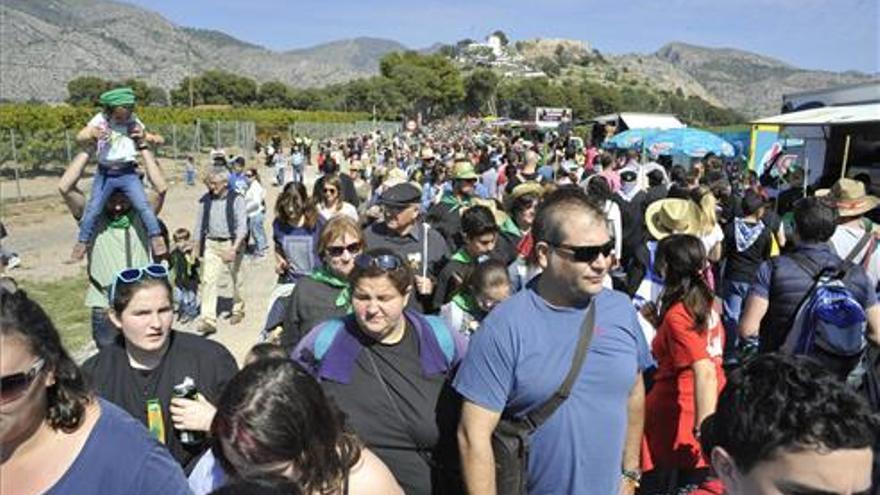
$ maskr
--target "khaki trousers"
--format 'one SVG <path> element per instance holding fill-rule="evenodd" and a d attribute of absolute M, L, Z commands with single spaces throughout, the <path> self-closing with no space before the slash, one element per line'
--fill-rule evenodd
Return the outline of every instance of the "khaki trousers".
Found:
<path fill-rule="evenodd" d="M 244 314 L 244 302 L 241 296 L 242 281 L 239 272 L 243 254 L 238 254 L 233 262 L 224 262 L 220 255 L 232 248 L 232 241 L 222 241 L 206 239 L 204 252 L 200 290 L 201 294 L 201 311 L 200 318 L 206 323 L 216 326 L 217 320 L 217 311 L 218 289 L 220 278 L 225 272 L 229 275 L 233 288 L 233 302 L 232 315 Z"/>

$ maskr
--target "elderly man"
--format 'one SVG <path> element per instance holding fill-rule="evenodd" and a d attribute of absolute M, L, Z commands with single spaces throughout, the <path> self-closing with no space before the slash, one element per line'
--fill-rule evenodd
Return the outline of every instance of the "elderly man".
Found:
<path fill-rule="evenodd" d="M 580 189 L 564 188 L 548 195 L 538 210 L 532 229 L 537 260 L 543 271 L 526 288 L 494 308 L 470 340 L 469 348 L 453 384 L 464 400 L 458 435 L 465 481 L 470 495 L 503 493 L 497 490 L 492 435 L 503 416 L 522 419 L 543 405 L 557 391 L 576 362 L 574 358 L 589 306 L 594 305 L 595 321 L 585 360 L 575 376 L 569 395 L 551 415 L 528 436 L 530 451 L 526 484 L 529 494 L 601 494 L 632 493 L 639 480 L 639 456 L 644 416 L 644 388 L 640 372 L 652 362 L 631 301 L 624 294 L 603 288 L 603 281 L 611 264 L 613 248 L 602 210 L 587 199 Z"/>
<path fill-rule="evenodd" d="M 371 249 L 380 248 L 389 248 L 408 262 L 416 274 L 415 281 L 418 300 L 423 310 L 430 309 L 429 304 L 434 287 L 434 275 L 439 268 L 438 263 L 448 256 L 448 248 L 444 238 L 427 224 L 419 220 L 421 193 L 418 187 L 408 181 L 391 187 L 382 194 L 379 201 L 383 209 L 384 221 L 374 223 L 365 230 L 365 237 L 367 244 Z"/>
<path fill-rule="evenodd" d="M 199 254 L 203 260 L 203 269 L 200 290 L 202 299 L 200 320 L 197 329 L 201 334 L 206 335 L 216 332 L 218 288 L 219 278 L 224 271 L 230 275 L 233 287 L 233 305 L 230 323 L 235 326 L 244 319 L 244 302 L 240 295 L 242 282 L 239 273 L 243 252 L 246 242 L 248 229 L 245 202 L 243 197 L 228 188 L 229 174 L 227 170 L 215 167 L 209 173 L 206 179 L 208 191 L 199 201 L 196 226 L 194 232 Z"/>

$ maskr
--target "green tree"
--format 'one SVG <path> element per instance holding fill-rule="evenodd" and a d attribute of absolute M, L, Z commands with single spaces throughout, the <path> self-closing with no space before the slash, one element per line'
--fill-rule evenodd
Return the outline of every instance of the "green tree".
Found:
<path fill-rule="evenodd" d="M 480 114 L 484 109 L 488 110 L 495 98 L 500 80 L 496 73 L 488 69 L 475 69 L 464 81 L 465 92 L 464 105 L 465 112 L 472 114 Z"/>
<path fill-rule="evenodd" d="M 288 107 L 290 104 L 290 90 L 286 84 L 276 81 L 269 81 L 261 85 L 259 89 L 258 100 L 260 106 L 266 108 L 277 108 Z"/>
<path fill-rule="evenodd" d="M 110 89 L 110 83 L 103 79 L 93 76 L 81 76 L 69 81 L 67 85 L 68 95 L 67 102 L 72 105 L 97 105 L 100 94 Z"/>
<path fill-rule="evenodd" d="M 147 95 L 143 103 L 146 106 L 168 106 L 168 94 L 165 89 L 157 86 L 149 86 L 147 89 Z"/>
<path fill-rule="evenodd" d="M 195 105 L 210 104 L 226 104 L 242 106 L 251 105 L 257 101 L 257 84 L 254 80 L 225 71 L 217 70 L 212 70 L 203 73 L 192 80 L 193 99 Z M 190 78 L 184 78 L 178 87 L 171 92 L 172 102 L 176 105 L 189 105 Z"/>
<path fill-rule="evenodd" d="M 405 110 L 411 113 L 421 112 L 425 118 L 447 114 L 455 110 L 464 97 L 464 85 L 459 70 L 449 59 L 439 54 L 425 55 L 410 51 L 402 53 L 397 52 L 386 55 L 380 61 L 380 74 L 392 82 L 407 103 Z"/>

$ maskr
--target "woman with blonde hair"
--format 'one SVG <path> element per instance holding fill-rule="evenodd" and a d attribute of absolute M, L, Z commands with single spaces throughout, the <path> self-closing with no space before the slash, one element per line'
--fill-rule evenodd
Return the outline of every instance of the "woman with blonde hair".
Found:
<path fill-rule="evenodd" d="M 338 175 L 334 174 L 323 177 L 322 189 L 318 192 L 320 199 L 317 206 L 320 219 L 325 222 L 339 215 L 345 215 L 356 221 L 359 219 L 357 208 L 343 199 L 343 195 L 342 183 Z"/>
<path fill-rule="evenodd" d="M 354 267 L 354 260 L 364 249 L 364 234 L 358 223 L 347 216 L 338 216 L 329 220 L 320 231 L 315 252 L 322 264 L 306 276 L 299 280 L 291 295 L 283 322 L 283 329 L 281 335 L 281 343 L 284 347 L 292 348 L 304 334 L 323 321 L 345 315 L 350 311 L 350 292 L 348 276 Z"/>

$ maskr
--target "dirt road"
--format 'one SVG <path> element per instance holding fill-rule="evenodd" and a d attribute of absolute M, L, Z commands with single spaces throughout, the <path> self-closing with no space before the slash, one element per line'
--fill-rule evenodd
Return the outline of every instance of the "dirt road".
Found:
<path fill-rule="evenodd" d="M 76 239 L 76 224 L 55 192 L 57 187 L 57 179 L 40 178 L 23 181 L 23 186 L 33 197 L 42 198 L 18 204 L 4 204 L 3 219 L 11 233 L 7 243 L 21 255 L 22 263 L 11 275 L 21 280 L 46 281 L 82 274 L 84 264 L 74 265 L 64 264 Z M 243 295 L 246 305 L 246 314 L 243 322 L 233 327 L 222 316 L 218 324 L 218 332 L 210 337 L 226 346 L 240 362 L 247 351 L 256 341 L 265 319 L 268 303 L 275 281 L 272 256 L 259 259 L 245 259 L 242 265 Z M 197 200 L 206 189 L 201 185 L 188 187 L 170 177 L 171 183 L 160 218 L 165 222 L 170 232 L 179 227 L 194 228 Z M 259 167 L 267 192 L 266 203 L 271 210 L 279 189 L 269 185 L 269 169 Z M 191 331 L 192 325 L 179 325 L 175 323 L 176 330 Z M 91 348 L 76 353 L 80 359 L 95 350 Z M 227 288 L 221 288 L 220 297 L 228 294 Z M 3 189 L 8 194 L 10 184 L 5 182 Z M 271 236 L 270 225 L 267 219 L 267 234 Z M 80 187 L 89 188 L 88 181 Z"/>

